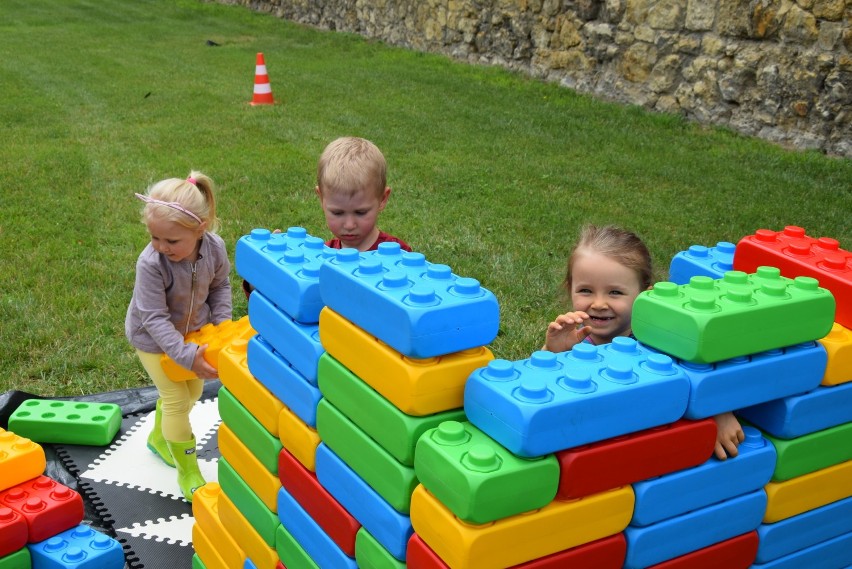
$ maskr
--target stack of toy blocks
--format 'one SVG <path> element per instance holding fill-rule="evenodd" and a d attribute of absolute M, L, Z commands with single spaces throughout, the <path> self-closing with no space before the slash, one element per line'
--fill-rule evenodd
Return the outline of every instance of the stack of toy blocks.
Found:
<path fill-rule="evenodd" d="M 125 564 L 123 549 L 112 537 L 95 531 L 83 523 L 84 509 L 82 497 L 75 491 L 43 474 L 47 465 L 44 450 L 38 443 L 0 428 L 0 569 L 27 569 L 34 567 L 49 569 L 121 569 Z"/>

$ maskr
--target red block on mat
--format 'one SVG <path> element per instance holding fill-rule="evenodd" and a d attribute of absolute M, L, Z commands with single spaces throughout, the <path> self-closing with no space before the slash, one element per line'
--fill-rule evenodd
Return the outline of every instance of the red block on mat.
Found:
<path fill-rule="evenodd" d="M 17 551 L 26 545 L 28 536 L 28 530 L 26 521 L 21 514 L 10 508 L 6 507 L 0 507 L 0 558 Z"/>
<path fill-rule="evenodd" d="M 28 543 L 36 543 L 47 539 L 57 534 L 80 524 L 84 517 L 84 507 L 82 497 L 75 491 L 44 475 L 35 478 L 0 493 L 0 507 L 7 507 L 19 513 L 26 521 L 28 529 Z"/>
<path fill-rule="evenodd" d="M 555 500 L 570 500 L 594 494 L 704 463 L 709 459 L 715 446 L 716 426 L 712 418 L 693 421 L 683 419 L 671 424 L 554 453 L 560 465 L 560 482 Z"/>
<path fill-rule="evenodd" d="M 649 569 L 745 569 L 751 566 L 756 557 L 759 544 L 759 538 L 756 530 L 710 546 L 706 547 L 665 562 L 651 566 Z"/>

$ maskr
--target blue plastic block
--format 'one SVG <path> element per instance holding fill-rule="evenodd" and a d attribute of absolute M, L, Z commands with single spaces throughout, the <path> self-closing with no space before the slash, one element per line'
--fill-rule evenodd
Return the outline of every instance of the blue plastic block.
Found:
<path fill-rule="evenodd" d="M 340 548 L 323 530 L 286 489 L 282 487 L 279 491 L 277 501 L 279 518 L 286 529 L 319 567 L 334 569 L 357 569 L 356 560 L 346 555 Z"/>
<path fill-rule="evenodd" d="M 775 468 L 776 458 L 775 448 L 754 427 L 744 427 L 745 439 L 740 445 L 738 456 L 721 461 L 714 456 L 703 464 L 654 478 L 634 483 L 635 505 L 631 526 L 645 526 L 742 495 L 763 487 L 770 479 Z"/>
<path fill-rule="evenodd" d="M 255 563 L 251 561 L 251 559 L 247 557 L 245 560 L 243 565 L 243 569 L 258 569 L 256 564 Z"/>
<path fill-rule="evenodd" d="M 319 268 L 325 259 L 333 255 L 334 250 L 325 246 L 322 239 L 308 235 L 305 229 L 300 227 L 291 227 L 284 233 L 275 234 L 266 229 L 255 229 L 248 235 L 242 237 L 238 240 L 235 251 L 235 267 L 238 274 L 248 281 L 266 297 L 297 321 L 305 323 L 317 323 L 323 304 L 319 289 Z"/>
<path fill-rule="evenodd" d="M 379 252 L 360 254 L 354 249 L 340 249 L 335 257 L 320 266 L 320 288 L 322 299 L 331 309 L 404 355 L 415 358 L 425 358 L 443 355 L 489 344 L 497 335 L 499 324 L 499 307 L 496 297 L 475 279 L 458 277 L 440 265 L 429 264 L 417 270 L 403 269 L 383 257 L 390 257 Z"/>
<path fill-rule="evenodd" d="M 120 543 L 108 535 L 97 532 L 87 525 L 82 524 L 57 534 L 49 539 L 27 545 L 31 556 L 33 569 L 122 569 L 125 565 L 125 559 L 123 549 Z"/>
<path fill-rule="evenodd" d="M 674 422 L 683 416 L 689 396 L 689 383 L 685 374 L 668 356 L 651 351 L 630 338 L 618 337 L 610 344 L 599 346 L 584 343 L 576 345 L 571 351 L 558 354 L 542 351 L 533 353 L 530 358 L 514 362 L 495 360 L 471 374 L 465 386 L 464 408 L 470 422 L 515 454 L 524 457 L 534 457 Z"/>
<path fill-rule="evenodd" d="M 312 384 L 294 368 L 263 339 L 258 335 L 249 340 L 247 348 L 247 360 L 250 373 L 276 397 L 281 401 L 306 424 L 311 427 L 316 427 L 316 411 L 318 403 L 322 396 L 318 388 Z"/>
<path fill-rule="evenodd" d="M 691 386 L 689 400 L 685 415 L 689 419 L 699 419 L 815 389 L 821 383 L 827 362 L 827 354 L 824 347 L 816 341 L 803 344 L 730 359 L 711 364 L 690 363 L 676 360 L 688 377 Z"/>
<path fill-rule="evenodd" d="M 852 497 L 850 497 L 771 524 L 762 524 L 757 528 L 759 539 L 759 546 L 755 563 L 766 563 L 847 533 L 852 533 Z"/>
<path fill-rule="evenodd" d="M 708 247 L 700 245 L 691 245 L 688 250 L 677 253 L 672 259 L 669 270 L 670 274 L 669 281 L 679 284 L 687 284 L 692 276 L 707 276 L 715 279 L 723 277 L 725 272 L 733 270 L 733 260 L 736 244 L 728 242 L 718 242 L 715 247 Z"/>
<path fill-rule="evenodd" d="M 624 569 L 642 569 L 746 533 L 755 530 L 760 524 L 766 508 L 767 498 L 765 491 L 761 489 L 645 527 L 628 526 L 624 531 L 627 542 L 627 552 Z"/>
<path fill-rule="evenodd" d="M 775 400 L 738 410 L 736 414 L 777 438 L 789 439 L 798 437 L 852 421 L 852 382 L 832 386 L 820 386 L 813 390 L 803 394 Z"/>
<path fill-rule="evenodd" d="M 847 569 L 852 566 L 852 533 L 847 533 L 818 544 L 766 563 L 752 565 L 750 569 Z"/>
<path fill-rule="evenodd" d="M 316 472 L 318 480 L 328 491 L 374 538 L 398 560 L 404 561 L 409 539 L 413 533 L 410 517 L 399 513 L 324 444 L 320 442 L 316 454 Z"/>
<path fill-rule="evenodd" d="M 319 357 L 326 352 L 320 341 L 318 324 L 304 324 L 295 320 L 279 308 L 256 289 L 249 298 L 248 307 L 249 320 L 252 328 L 301 374 L 313 385 L 317 385 Z"/>

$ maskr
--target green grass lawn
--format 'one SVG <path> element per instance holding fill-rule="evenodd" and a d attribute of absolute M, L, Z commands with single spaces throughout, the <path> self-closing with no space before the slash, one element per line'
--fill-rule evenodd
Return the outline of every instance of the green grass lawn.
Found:
<path fill-rule="evenodd" d="M 352 35 L 319 31 L 239 8 L 186 0 L 2 0 L 0 8 L 0 390 L 20 389 L 48 396 L 78 395 L 149 384 L 123 333 L 124 314 L 133 286 L 135 261 L 147 238 L 134 194 L 161 178 L 186 176 L 191 168 L 202 170 L 218 183 L 223 236 L 230 245 L 256 227 L 304 226 L 313 236 L 329 237 L 314 192 L 316 159 L 328 141 L 345 134 L 371 138 L 386 154 L 393 193 L 380 227 L 405 239 L 431 261 L 450 265 L 458 275 L 475 277 L 496 294 L 501 304 L 501 331 L 491 347 L 497 357 L 521 359 L 540 347 L 547 322 L 565 306 L 558 289 L 567 253 L 582 223 L 618 223 L 643 235 L 653 253 L 659 279 L 665 279 L 671 256 L 691 245 L 735 241 L 759 228 L 805 227 L 812 236 L 833 236 L 852 249 L 852 161 L 784 150 L 767 143 L 631 107 L 608 104 L 495 68 L 467 66 L 440 56 L 411 52 Z M 255 54 L 263 51 L 277 105 L 251 107 Z M 245 314 L 246 304 L 234 272 L 235 317 Z"/>

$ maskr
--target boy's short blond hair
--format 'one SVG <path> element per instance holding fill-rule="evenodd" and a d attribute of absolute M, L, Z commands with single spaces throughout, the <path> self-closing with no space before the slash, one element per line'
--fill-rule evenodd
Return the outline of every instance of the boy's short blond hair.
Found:
<path fill-rule="evenodd" d="M 356 137 L 341 137 L 328 144 L 319 158 L 317 169 L 317 186 L 322 194 L 332 193 L 345 195 L 350 197 L 362 191 L 373 191 L 377 197 L 381 197 L 387 185 L 387 164 L 384 156 L 377 146 L 368 140 Z"/>

